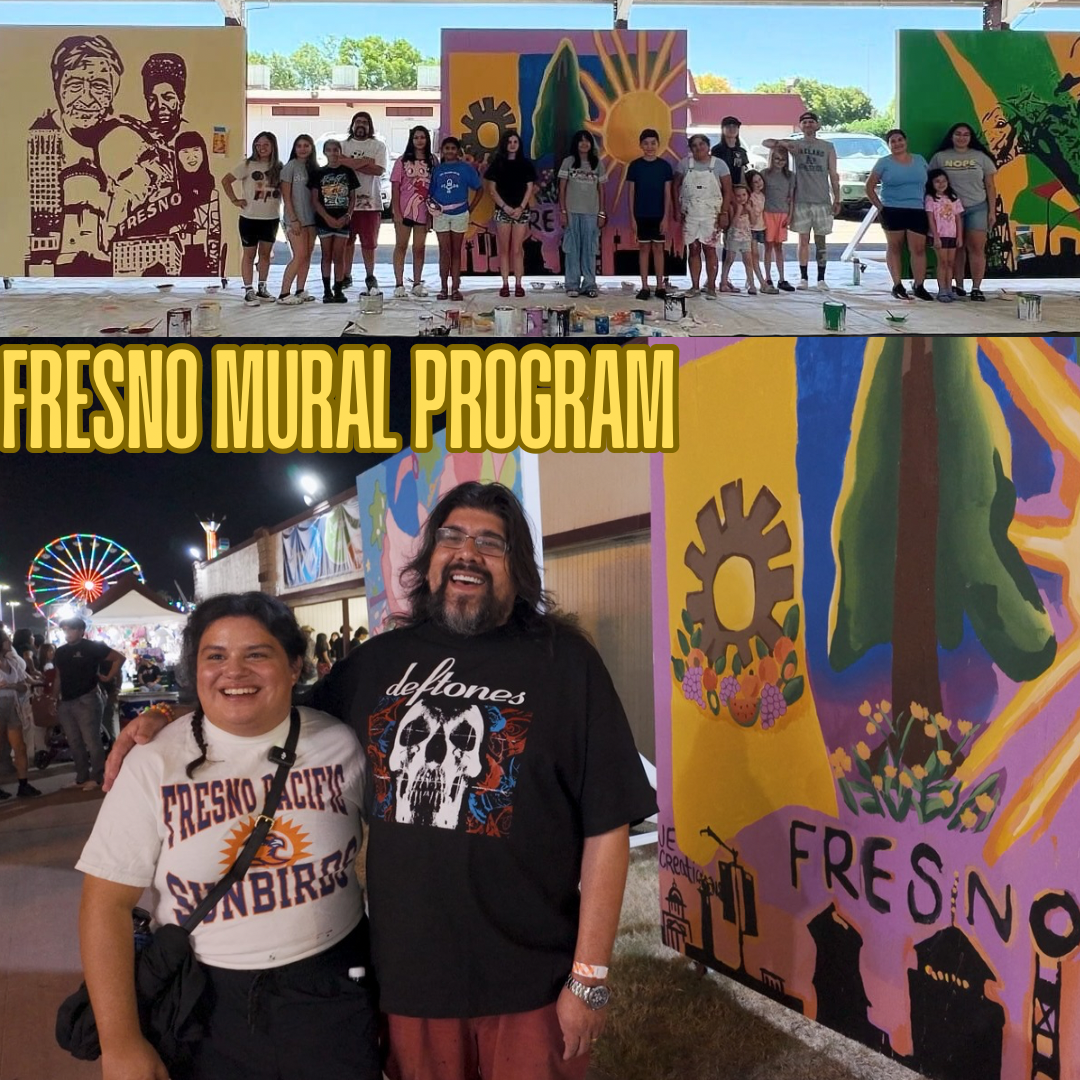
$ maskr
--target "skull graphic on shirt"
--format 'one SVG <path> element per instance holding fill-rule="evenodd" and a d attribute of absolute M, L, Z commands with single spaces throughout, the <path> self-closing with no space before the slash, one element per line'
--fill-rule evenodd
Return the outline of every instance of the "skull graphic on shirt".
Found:
<path fill-rule="evenodd" d="M 422 699 L 409 708 L 397 727 L 387 765 L 394 785 L 395 820 L 400 823 L 426 825 L 449 829 L 459 828 L 468 792 L 483 770 L 485 723 L 483 712 L 474 704 L 462 709 L 442 708 Z"/>

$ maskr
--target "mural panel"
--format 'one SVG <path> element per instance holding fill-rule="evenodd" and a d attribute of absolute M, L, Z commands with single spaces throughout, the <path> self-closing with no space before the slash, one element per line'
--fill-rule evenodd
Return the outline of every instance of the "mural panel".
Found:
<path fill-rule="evenodd" d="M 660 155 L 674 165 L 686 152 L 687 94 L 686 31 L 650 31 L 444 30 L 442 34 L 442 134 L 460 137 L 466 155 L 482 172 L 505 130 L 516 129 L 539 174 L 539 191 L 532 208 L 530 232 L 525 244 L 526 274 L 561 273 L 561 225 L 558 210 L 558 168 L 569 152 L 572 135 L 583 127 L 593 133 L 608 180 L 605 195 L 609 219 L 601 234 L 599 262 L 602 274 L 637 273 L 637 247 L 633 238 L 625 177 L 629 163 L 640 156 L 639 133 L 648 126 L 660 132 Z M 474 212 L 465 247 L 463 271 L 473 275 L 499 272 L 492 201 L 485 196 Z M 681 239 L 672 236 L 668 256 L 682 255 Z"/>
<path fill-rule="evenodd" d="M 1080 96 L 1080 40 L 1075 33 L 940 31 L 911 31 L 899 32 L 899 117 L 913 148 L 929 159 L 953 123 L 969 123 L 997 163 L 997 205 L 990 208 L 987 251 L 989 273 L 996 276 L 1043 277 L 1077 275 L 1080 271 Z"/>
<path fill-rule="evenodd" d="M 0 273 L 11 276 L 222 276 L 239 265 L 235 210 L 221 192 L 220 178 L 245 157 L 245 41 L 243 29 L 7 27 L 0 37 L 0 136 L 16 155 L 14 180 L 0 206 Z"/>
<path fill-rule="evenodd" d="M 679 375 L 681 452 L 653 460 L 653 549 L 662 934 L 667 945 L 929 1076 L 949 1080 L 1080 1076 L 1077 1052 L 1080 957 L 1080 873 L 1071 826 L 1080 812 L 1080 561 L 1080 371 L 1074 339 L 889 338 L 744 340 L 683 364 Z"/>

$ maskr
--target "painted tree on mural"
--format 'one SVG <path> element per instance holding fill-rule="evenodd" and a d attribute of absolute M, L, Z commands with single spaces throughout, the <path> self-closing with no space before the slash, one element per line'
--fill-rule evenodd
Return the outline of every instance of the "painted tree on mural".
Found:
<path fill-rule="evenodd" d="M 838 500 L 834 528 L 837 573 L 829 648 L 830 663 L 843 671 L 879 644 L 892 645 L 891 697 L 898 714 L 916 703 L 936 714 L 942 710 L 937 644 L 949 650 L 959 647 L 967 621 L 994 662 L 1011 680 L 1032 680 L 1048 668 L 1057 650 L 1053 629 L 1031 573 L 1007 535 L 1016 507 L 1016 491 L 1009 474 L 1011 453 L 1005 422 L 991 391 L 979 375 L 975 339 L 903 337 L 870 344 L 856 406 L 842 492 Z M 936 746 L 919 724 L 911 724 L 901 751 L 904 763 L 922 765 Z"/>
<path fill-rule="evenodd" d="M 544 75 L 533 116 L 533 135 L 530 155 L 535 161 L 551 152 L 555 169 L 574 148 L 570 144 L 573 133 L 584 128 L 588 115 L 588 102 L 581 88 L 580 64 L 572 42 L 564 39 L 553 55 Z"/>

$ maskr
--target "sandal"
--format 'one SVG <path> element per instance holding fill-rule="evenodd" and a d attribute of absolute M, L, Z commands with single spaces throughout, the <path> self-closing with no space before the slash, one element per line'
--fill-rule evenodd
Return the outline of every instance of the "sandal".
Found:
<path fill-rule="evenodd" d="M 741 293 L 741 290 L 737 287 L 729 283 L 721 283 L 718 291 L 722 293 L 735 294 Z"/>
<path fill-rule="evenodd" d="M 498 295 L 502 298 L 508 298 L 510 295 L 510 290 L 509 286 L 504 284 L 501 288 Z"/>
<path fill-rule="evenodd" d="M 457 302 L 463 302 L 463 296 L 459 289 L 455 289 L 451 294 L 450 299 Z"/>
<path fill-rule="evenodd" d="M 444 289 L 437 294 L 436 299 L 439 301 L 444 301 L 449 299 L 449 294 Z"/>
<path fill-rule="evenodd" d="M 514 292 L 515 297 L 524 297 L 526 293 L 524 288 L 520 283 L 516 285 Z"/>

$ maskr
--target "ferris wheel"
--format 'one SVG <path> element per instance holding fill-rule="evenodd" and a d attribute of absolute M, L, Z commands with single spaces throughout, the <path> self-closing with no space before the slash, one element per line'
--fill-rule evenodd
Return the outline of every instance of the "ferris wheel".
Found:
<path fill-rule="evenodd" d="M 54 540 L 41 549 L 31 563 L 27 579 L 29 596 L 36 609 L 47 618 L 56 618 L 60 608 L 67 606 L 77 609 L 88 606 L 126 574 L 134 574 L 141 584 L 145 580 L 139 565 L 127 549 L 109 538 L 91 534 L 70 534 Z"/>

